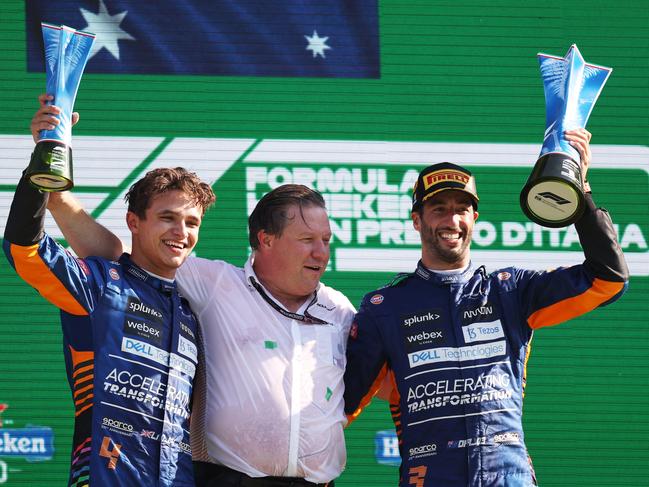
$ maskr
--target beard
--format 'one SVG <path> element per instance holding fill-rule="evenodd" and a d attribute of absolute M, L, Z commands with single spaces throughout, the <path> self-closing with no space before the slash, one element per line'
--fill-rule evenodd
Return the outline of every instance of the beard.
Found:
<path fill-rule="evenodd" d="M 432 228 L 424 223 L 422 218 L 420 236 L 421 234 L 422 246 L 425 248 L 435 257 L 443 262 L 451 265 L 456 264 L 461 265 L 469 250 L 470 244 L 472 240 L 472 229 L 467 229 L 466 232 L 459 232 L 465 235 L 460 246 L 453 248 L 448 248 L 443 241 Z"/>

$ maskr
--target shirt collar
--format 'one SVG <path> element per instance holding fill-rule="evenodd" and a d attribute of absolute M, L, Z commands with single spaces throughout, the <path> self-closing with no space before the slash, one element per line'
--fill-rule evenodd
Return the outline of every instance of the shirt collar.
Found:
<path fill-rule="evenodd" d="M 306 322 L 321 321 L 324 322 L 315 324 L 325 324 L 326 322 L 309 314 L 308 309 L 318 301 L 319 292 L 323 283 L 319 283 L 313 295 L 305 301 L 295 313 L 288 311 L 283 304 L 276 299 L 261 282 L 258 278 L 253 268 L 254 258 L 254 252 L 249 258 L 244 266 L 245 281 L 250 291 L 261 295 L 264 300 L 268 301 L 271 306 L 283 315 L 293 319 Z"/>

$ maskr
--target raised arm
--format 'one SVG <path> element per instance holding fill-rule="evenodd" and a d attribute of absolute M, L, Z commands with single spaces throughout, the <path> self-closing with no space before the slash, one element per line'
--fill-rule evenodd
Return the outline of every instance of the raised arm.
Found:
<path fill-rule="evenodd" d="M 79 257 L 100 256 L 108 259 L 115 260 L 122 254 L 125 249 L 120 239 L 109 230 L 94 220 L 85 210 L 81 204 L 70 192 L 53 193 L 50 195 L 47 207 L 70 246 Z"/>
<path fill-rule="evenodd" d="M 586 180 L 586 176 L 591 158 L 590 142 L 591 134 L 585 128 L 566 132 L 566 138 L 580 152 L 582 167 L 582 176 L 584 180 L 584 189 L 586 193 L 586 208 L 584 214 L 575 224 L 586 259 L 584 265 L 595 278 L 614 283 L 625 283 L 625 289 L 629 276 L 629 271 L 621 249 L 617 241 L 617 237 L 610 216 L 605 209 L 597 207 L 593 201 L 590 186 Z M 615 293 L 617 298 L 622 293 Z"/>
<path fill-rule="evenodd" d="M 600 306 L 604 306 L 618 299 L 626 290 L 629 277 L 629 271 L 621 249 L 618 243 L 612 220 L 605 209 L 597 207 L 593 200 L 589 186 L 585 183 L 585 211 L 575 225 L 585 257 L 583 264 L 564 267 L 545 272 L 520 271 L 522 276 L 517 285 L 519 290 L 520 300 L 519 304 L 530 328 L 535 329 L 562 323 L 582 315 Z M 583 129 L 566 132 L 566 137 L 580 153 L 582 161 L 582 173 L 585 178 L 590 160 L 590 133 Z"/>

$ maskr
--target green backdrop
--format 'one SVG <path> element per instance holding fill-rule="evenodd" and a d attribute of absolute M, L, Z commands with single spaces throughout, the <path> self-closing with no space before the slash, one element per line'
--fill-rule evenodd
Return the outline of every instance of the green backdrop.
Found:
<path fill-rule="evenodd" d="M 94 215 L 119 228 L 119 197 L 125 186 L 158 160 L 192 166 L 197 159 L 209 166 L 204 143 L 228 141 L 237 147 L 213 183 L 219 202 L 206 218 L 197 255 L 243 264 L 248 254 L 245 221 L 249 205 L 275 183 L 313 173 L 329 203 L 335 231 L 331 267 L 323 280 L 342 291 L 356 304 L 365 292 L 389 281 L 395 267 L 411 265 L 400 261 L 398 249 L 416 256 L 417 246 L 410 241 L 402 182 L 427 163 L 445 159 L 465 163 L 476 173 L 481 200 L 481 228 L 473 253 L 495 264 L 514 257 L 532 265 L 545 258 L 579 259 L 579 247 L 567 231 L 546 232 L 529 227 L 518 206 L 518 195 L 540 147 L 545 122 L 544 99 L 536 56 L 539 51 L 561 56 L 576 42 L 587 61 L 615 68 L 589 121 L 595 156 L 590 177 L 597 203 L 610 209 L 633 268 L 629 291 L 621 301 L 584 317 L 536 334 L 529 367 L 525 413 L 526 439 L 541 486 L 646 486 L 649 460 L 649 336 L 646 331 L 649 308 L 649 261 L 646 257 L 649 234 L 649 9 L 646 0 L 571 2 L 380 0 L 381 79 L 357 80 L 189 76 L 84 75 L 75 107 L 82 115 L 73 135 L 86 148 L 75 155 L 79 186 Z M 73 411 L 65 377 L 57 311 L 19 280 L 3 260 L 0 264 L 0 431 L 34 425 L 53 428 L 55 453 L 51 460 L 33 462 L 0 453 L 0 485 L 64 485 L 67 473 Z M 26 72 L 24 2 L 0 1 L 0 147 L 7 161 L 0 177 L 1 214 L 4 220 L 17 175 L 29 156 L 28 125 L 45 85 L 43 74 Z M 396 486 L 397 468 L 376 463 L 375 433 L 392 428 L 386 404 L 376 400 L 347 431 L 349 465 L 337 485 Z M 386 178 L 383 185 L 372 189 L 345 186 L 347 169 L 366 182 L 373 176 Z M 344 255 L 386 255 L 386 262 L 363 261 L 353 270 Z M 83 169 L 98 175 L 99 181 L 83 180 Z M 268 174 L 279 167 L 285 170 L 273 180 Z M 108 149 L 91 149 L 99 141 L 106 142 Z M 338 142 L 321 151 L 320 141 Z"/>

